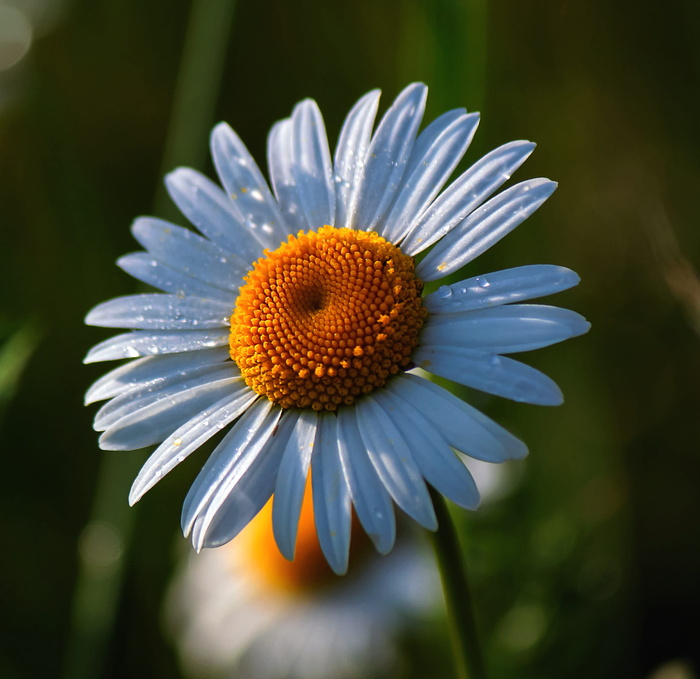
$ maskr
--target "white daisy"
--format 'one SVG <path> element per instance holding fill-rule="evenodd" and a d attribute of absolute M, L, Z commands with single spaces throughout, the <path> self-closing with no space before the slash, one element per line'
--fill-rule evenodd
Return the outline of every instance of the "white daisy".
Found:
<path fill-rule="evenodd" d="M 509 142 L 481 158 L 441 192 L 468 147 L 478 124 L 478 114 L 457 110 L 443 114 L 418 134 L 428 90 L 413 83 L 398 96 L 372 133 L 380 92 L 372 91 L 359 100 L 345 119 L 333 160 L 317 103 L 306 99 L 272 128 L 268 142 L 268 165 L 274 196 L 246 147 L 228 125 L 218 124 L 211 136 L 212 155 L 224 189 L 192 169 L 180 168 L 165 177 L 169 193 L 181 211 L 203 235 L 154 218 L 137 218 L 132 232 L 147 251 L 125 256 L 117 263 L 131 275 L 166 292 L 121 297 L 97 306 L 87 315 L 87 324 L 132 330 L 94 346 L 85 361 L 137 358 L 107 374 L 89 389 L 86 402 L 110 399 L 94 418 L 102 449 L 121 450 L 160 444 L 136 478 L 129 499 L 133 503 L 185 458 L 222 429 L 227 432 L 201 470 L 183 504 L 182 529 L 198 550 L 228 543 L 274 495 L 273 528 L 281 553 L 293 559 L 297 523 L 307 475 L 312 471 L 316 525 L 322 549 L 335 572 L 347 570 L 352 506 L 379 553 L 389 553 L 395 541 L 394 503 L 426 529 L 437 528 L 426 482 L 460 506 L 473 510 L 480 500 L 474 481 L 455 451 L 493 463 L 526 456 L 526 446 L 497 424 L 440 386 L 410 372 L 415 367 L 494 395 L 534 404 L 557 405 L 563 401 L 559 387 L 543 373 L 503 355 L 540 348 L 586 332 L 590 325 L 574 311 L 521 302 L 569 288 L 580 281 L 575 272 L 553 265 L 523 266 L 463 280 L 421 297 L 423 282 L 438 281 L 463 267 L 530 216 L 557 187 L 542 177 L 518 183 L 490 198 L 535 148 L 529 141 Z"/>
<path fill-rule="evenodd" d="M 362 541 L 353 545 L 348 578 L 335 577 L 324 559 L 316 539 L 311 502 L 305 499 L 300 524 L 300 541 L 295 562 L 286 561 L 276 549 L 272 535 L 269 503 L 233 542 L 220 549 L 189 554 L 168 593 L 165 618 L 188 676 L 205 678 L 246 677 L 250 679 L 316 679 L 382 676 L 396 668 L 400 655 L 395 643 L 402 632 L 416 622 L 426 622 L 441 601 L 440 582 L 429 558 L 411 541 L 401 540 L 389 558 L 380 558 L 364 549 Z"/>

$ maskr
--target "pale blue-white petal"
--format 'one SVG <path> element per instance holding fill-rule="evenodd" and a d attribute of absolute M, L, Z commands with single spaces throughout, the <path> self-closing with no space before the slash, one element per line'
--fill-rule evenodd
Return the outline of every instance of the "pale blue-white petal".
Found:
<path fill-rule="evenodd" d="M 355 410 L 359 429 L 368 454 L 380 478 L 397 505 L 424 527 L 433 530 L 437 525 L 430 497 L 421 473 L 412 456 L 409 448 L 401 433 L 391 420 L 380 403 L 383 391 L 379 390 L 369 397 L 358 400 Z"/>
<path fill-rule="evenodd" d="M 242 282 L 243 277 L 250 268 L 250 263 L 244 261 L 234 254 L 222 248 L 192 231 L 159 219 L 148 217 L 142 217 L 135 220 L 132 226 L 132 232 L 137 241 L 155 257 L 172 267 L 213 286 L 226 290 L 237 291 Z"/>
<path fill-rule="evenodd" d="M 202 410 L 171 434 L 161 444 L 150 456 L 133 482 L 129 497 L 129 503 L 133 505 L 162 478 L 213 436 L 238 417 L 251 405 L 258 395 L 241 380 L 230 387 L 232 392 L 209 407 Z"/>
<path fill-rule="evenodd" d="M 266 443 L 239 479 L 233 479 L 238 475 L 238 470 L 232 470 L 226 482 L 231 485 L 221 487 L 197 518 L 192 527 L 190 538 L 198 552 L 202 547 L 212 548 L 225 544 L 238 535 L 259 512 L 271 498 L 279 472 L 279 468 L 287 437 L 295 425 L 296 414 L 280 418 L 280 409 L 273 409 L 263 427 L 272 422 L 276 422 Z"/>
<path fill-rule="evenodd" d="M 440 432 L 413 406 L 397 397 L 393 392 L 387 391 L 387 413 L 397 427 L 402 433 L 421 472 L 427 481 L 440 493 L 462 507 L 473 510 L 478 507 L 480 500 L 479 492 L 472 476 L 464 464 L 454 452 Z"/>
<path fill-rule="evenodd" d="M 269 133 L 267 147 L 269 173 L 272 186 L 279 205 L 280 211 L 287 226 L 289 233 L 296 233 L 301 230 L 308 230 L 305 213 L 300 203 L 293 170 L 294 165 L 293 146 L 293 124 L 291 119 L 284 119 L 274 124 Z"/>
<path fill-rule="evenodd" d="M 393 547 L 396 536 L 396 526 L 393 506 L 389 495 L 370 460 L 358 428 L 353 408 L 341 408 L 338 412 L 338 449 L 345 476 L 358 519 L 380 554 L 388 554 Z"/>
<path fill-rule="evenodd" d="M 497 306 L 541 297 L 571 288 L 580 282 L 579 276 L 568 268 L 552 265 L 526 265 L 474 277 L 449 285 L 442 286 L 436 291 L 423 298 L 423 304 L 431 314 L 447 314 Z"/>
<path fill-rule="evenodd" d="M 318 412 L 311 410 L 301 410 L 297 420 L 285 446 L 275 487 L 272 514 L 273 530 L 276 542 L 282 555 L 290 561 L 294 558 L 300 512 L 302 506 L 318 423 Z"/>
<path fill-rule="evenodd" d="M 223 302 L 233 309 L 237 292 L 214 287 L 165 264 L 157 258 L 145 252 L 139 252 L 126 255 L 117 260 L 117 265 L 133 277 L 145 283 L 161 290 L 181 296 L 189 295 L 208 298 Z"/>
<path fill-rule="evenodd" d="M 92 309 L 85 318 L 85 324 L 102 327 L 129 328 L 151 330 L 175 330 L 209 329 L 228 326 L 232 310 L 230 305 L 220 301 L 191 296 L 181 297 L 171 294 L 148 293 L 115 298 L 103 303 Z"/>
<path fill-rule="evenodd" d="M 120 419 L 144 407 L 155 400 L 167 399 L 183 391 L 198 387 L 211 381 L 232 378 L 240 378 L 240 372 L 233 362 L 197 365 L 180 370 L 150 381 L 137 385 L 115 397 L 99 409 L 95 417 L 94 426 L 95 430 L 103 430 L 115 424 Z"/>
<path fill-rule="evenodd" d="M 334 174 L 336 197 L 336 208 L 335 227 L 340 228 L 352 228 L 358 196 L 359 183 L 366 160 L 371 138 L 372 130 L 377 111 L 380 94 L 380 90 L 372 90 L 362 97 L 353 107 L 346 118 L 340 133 L 334 157 Z"/>
<path fill-rule="evenodd" d="M 419 346 L 412 356 L 416 366 L 440 376 L 479 390 L 516 401 L 542 405 L 560 405 L 564 400 L 560 389 L 553 380 L 534 368 L 509 358 L 471 349 L 443 346 Z"/>
<path fill-rule="evenodd" d="M 277 429 L 282 410 L 263 397 L 255 401 L 233 426 L 205 463 L 187 494 L 182 510 L 182 531 L 187 538 L 197 525 L 197 534 L 192 534 L 192 544 L 199 550 L 204 544 L 208 530 L 217 513 L 221 509 L 232 492 L 251 470 L 257 458 L 263 454 L 272 436 Z M 273 478 L 270 494 L 275 486 Z"/>
<path fill-rule="evenodd" d="M 315 230 L 325 225 L 333 225 L 335 220 L 335 204 L 336 200 L 329 147 L 322 115 L 315 101 L 308 99 L 296 104 L 292 116 L 292 150 L 294 159 L 292 170 L 299 204 L 304 214 L 307 228 Z"/>
<path fill-rule="evenodd" d="M 441 194 L 412 227 L 402 244 L 402 250 L 410 255 L 414 255 L 436 242 L 464 219 L 499 187 L 509 179 L 512 174 L 527 158 L 535 148 L 535 144 L 524 141 L 515 141 L 506 144 L 492 151 L 483 157 L 461 175 Z"/>
<path fill-rule="evenodd" d="M 267 445 L 253 461 L 245 474 L 224 493 L 215 495 L 206 509 L 196 520 L 191 533 L 191 539 L 195 549 L 219 547 L 231 541 L 240 533 L 270 500 L 278 474 L 279 466 L 284 445 L 282 439 L 268 439 Z M 278 412 L 268 418 L 280 417 Z"/>
<path fill-rule="evenodd" d="M 449 346 L 475 349 L 489 353 L 504 354 L 535 350 L 583 334 L 590 328 L 590 324 L 579 314 L 570 310 L 546 305 L 516 304 L 451 314 L 434 315 L 429 317 L 421 332 L 420 339 L 421 346 Z"/>
<path fill-rule="evenodd" d="M 389 208 L 402 184 L 402 180 L 423 115 L 428 89 L 422 84 L 414 83 L 403 90 L 383 117 L 372 139 L 363 172 L 359 183 L 357 207 L 354 214 L 348 217 L 353 228 L 360 230 L 373 230 Z"/>
<path fill-rule="evenodd" d="M 557 183 L 541 178 L 526 181 L 507 189 L 477 209 L 462 222 L 441 239 L 418 265 L 415 272 L 423 281 L 432 281 L 448 275 L 474 259 L 519 225 L 540 207 L 556 188 Z"/>
<path fill-rule="evenodd" d="M 402 186 L 389 213 L 377 227 L 378 233 L 392 243 L 398 244 L 406 234 L 410 232 L 421 215 L 430 204 L 449 178 L 469 146 L 479 123 L 479 114 L 466 114 L 459 110 L 449 112 L 438 118 L 422 132 L 416 141 L 402 182 Z"/>
<path fill-rule="evenodd" d="M 347 571 L 350 541 L 351 517 L 351 504 L 350 495 L 344 474 L 338 449 L 337 416 L 333 413 L 324 412 L 319 415 L 319 423 L 312 461 L 312 488 L 315 525 L 321 548 L 334 572 L 341 575 Z"/>
<path fill-rule="evenodd" d="M 416 375 L 406 373 L 397 375 L 388 383 L 386 388 L 419 411 L 448 442 L 454 448 L 474 458 L 488 462 L 502 462 L 509 459 L 520 459 L 527 455 L 527 447 L 518 439 L 485 415 L 442 387 Z"/>
<path fill-rule="evenodd" d="M 246 262 L 251 263 L 260 257 L 265 246 L 264 241 L 258 239 L 257 234 L 246 226 L 243 216 L 233 200 L 216 184 L 200 173 L 190 168 L 180 167 L 168 174 L 165 179 L 166 186 L 171 197 L 185 217 L 205 236 L 225 249 L 234 253 Z"/>
<path fill-rule="evenodd" d="M 128 362 L 109 372 L 95 382 L 88 390 L 85 396 L 85 405 L 107 399 L 148 383 L 156 384 L 165 377 L 188 370 L 199 368 L 200 366 L 218 364 L 230 359 L 228 348 L 216 348 L 201 351 L 165 356 L 147 357 Z"/>
<path fill-rule="evenodd" d="M 229 345 L 229 330 L 224 328 L 208 330 L 154 331 L 138 331 L 121 334 L 108 339 L 94 346 L 85 357 L 84 363 L 92 363 L 102 361 L 194 351 Z"/>
<path fill-rule="evenodd" d="M 189 536 L 195 521 L 203 518 L 205 512 L 213 511 L 209 514 L 208 523 L 234 487 L 240 482 L 255 460 L 262 452 L 276 429 L 282 410 L 274 406 L 268 399 L 262 398 L 253 403 L 233 426 L 208 459 L 190 489 L 184 501 L 182 516 L 182 527 L 185 537 Z"/>
<path fill-rule="evenodd" d="M 257 235 L 258 239 L 271 249 L 276 249 L 282 241 L 286 240 L 288 231 L 275 200 L 262 174 L 250 153 L 233 129 L 227 123 L 219 123 L 212 131 L 210 143 L 213 159 L 219 176 L 230 198 L 234 200 L 245 221 L 246 226 Z"/>
<path fill-rule="evenodd" d="M 170 396 L 157 394 L 156 400 L 146 400 L 139 409 L 131 408 L 126 415 L 107 428 L 99 439 L 100 447 L 105 450 L 132 450 L 162 442 L 173 432 L 198 413 L 208 408 L 234 390 L 241 382 L 241 378 L 226 378 L 220 377 L 181 391 L 175 392 Z"/>

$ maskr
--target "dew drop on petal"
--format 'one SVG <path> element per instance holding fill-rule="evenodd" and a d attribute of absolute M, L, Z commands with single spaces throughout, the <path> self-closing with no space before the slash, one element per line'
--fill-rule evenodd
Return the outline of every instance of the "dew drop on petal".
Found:
<path fill-rule="evenodd" d="M 437 296 L 443 299 L 446 299 L 452 296 L 452 290 L 449 286 L 445 285 L 440 287 L 437 291 Z"/>

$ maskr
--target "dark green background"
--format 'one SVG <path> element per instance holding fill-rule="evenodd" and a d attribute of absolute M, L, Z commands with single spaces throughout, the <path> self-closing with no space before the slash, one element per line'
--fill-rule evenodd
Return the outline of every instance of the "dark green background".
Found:
<path fill-rule="evenodd" d="M 558 191 L 534 217 L 469 268 L 469 275 L 527 263 L 559 263 L 578 271 L 582 285 L 554 300 L 586 315 L 594 326 L 589 335 L 523 358 L 555 377 L 568 399 L 558 410 L 519 405 L 470 393 L 471 400 L 528 442 L 532 454 L 513 469 L 520 483 L 507 498 L 475 514 L 457 513 L 475 586 L 478 612 L 493 678 L 646 677 L 667 660 L 698 663 L 700 635 L 700 445 L 700 281 L 696 276 L 700 251 L 699 166 L 700 4 L 693 0 L 670 0 L 660 5 L 629 0 L 583 2 L 520 0 L 422 1 L 238 0 L 214 118 L 228 120 L 264 166 L 266 130 L 302 97 L 314 96 L 324 114 L 332 144 L 350 104 L 371 87 L 383 88 L 383 107 L 409 82 L 421 79 L 430 86 L 427 120 L 454 106 L 482 111 L 483 121 L 467 161 L 510 139 L 531 138 L 539 147 L 516 178 L 546 176 L 561 182 Z M 100 452 L 81 395 L 106 367 L 80 364 L 87 349 L 110 333 L 81 324 L 87 310 L 107 298 L 136 291 L 136 284 L 114 266 L 115 258 L 137 248 L 127 229 L 134 216 L 150 213 L 161 181 L 161 163 L 190 9 L 189 2 L 73 0 L 51 32 L 37 38 L 25 60 L 0 77 L 1 339 L 34 349 L 19 382 L 7 378 L 1 400 L 3 556 L 0 569 L 3 632 L 0 636 L 0 677 L 58 677 L 64 664 L 78 564 L 77 538 L 90 516 L 100 463 L 108 457 L 131 476 L 141 454 Z M 141 501 L 115 622 L 95 677 L 179 677 L 175 656 L 160 630 L 160 599 L 172 568 L 181 501 L 202 460 L 196 455 Z M 450 676 L 442 626 L 406 642 L 406 677 L 437 676 L 435 657 Z M 541 627 L 537 642 L 523 649 L 508 643 L 508 630 L 533 620 Z M 200 157 L 173 158 L 212 173 L 205 136 L 193 128 L 190 140 Z M 17 365 L 22 350 L 7 351 Z"/>

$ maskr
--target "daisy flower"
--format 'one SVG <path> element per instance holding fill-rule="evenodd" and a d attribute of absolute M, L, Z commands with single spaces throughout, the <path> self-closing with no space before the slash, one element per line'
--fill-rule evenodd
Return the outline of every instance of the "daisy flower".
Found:
<path fill-rule="evenodd" d="M 400 656 L 396 643 L 402 632 L 418 623 L 427 621 L 441 600 L 439 580 L 428 556 L 413 541 L 402 536 L 389 558 L 379 558 L 367 548 L 368 539 L 353 541 L 350 572 L 346 578 L 336 578 L 325 561 L 316 536 L 309 491 L 305 494 L 299 527 L 299 541 L 295 562 L 286 561 L 276 548 L 272 533 L 270 502 L 231 543 L 219 549 L 188 555 L 170 588 L 165 607 L 166 621 L 187 676 L 215 679 L 244 676 L 253 679 L 315 679 L 383 676 L 396 669 Z"/>
<path fill-rule="evenodd" d="M 245 146 L 228 124 L 218 124 L 211 134 L 212 156 L 223 188 L 192 169 L 180 167 L 166 177 L 168 191 L 182 213 L 201 233 L 150 217 L 136 219 L 132 233 L 146 250 L 122 257 L 117 264 L 134 277 L 165 292 L 120 297 L 95 307 L 85 319 L 89 325 L 131 329 L 93 347 L 85 361 L 133 359 L 99 379 L 87 393 L 86 402 L 109 399 L 94 418 L 102 449 L 126 450 L 159 444 L 135 479 L 129 499 L 132 504 L 186 457 L 219 432 L 226 431 L 189 490 L 182 512 L 182 528 L 196 549 L 219 546 L 233 539 L 274 494 L 272 521 L 277 544 L 285 557 L 293 559 L 300 509 L 307 477 L 311 473 L 316 526 L 323 553 L 338 574 L 347 569 L 352 509 L 381 554 L 391 551 L 397 531 L 394 504 L 427 529 L 437 528 L 427 484 L 463 508 L 475 509 L 480 499 L 475 482 L 457 453 L 493 463 L 526 456 L 526 445 L 446 389 L 415 373 L 416 368 L 482 391 L 521 402 L 557 406 L 562 392 L 548 376 L 505 355 L 540 348 L 586 332 L 590 325 L 572 310 L 521 302 L 569 288 L 580 280 L 573 271 L 552 264 L 516 267 L 444 285 L 424 297 L 422 286 L 452 275 L 520 224 L 550 196 L 557 184 L 542 178 L 520 182 L 491 197 L 532 152 L 534 143 L 510 142 L 487 154 L 444 188 L 474 136 L 480 116 L 457 109 L 437 118 L 419 133 L 428 88 L 414 83 L 401 92 L 373 130 L 380 92 L 366 93 L 347 115 L 332 159 L 322 117 L 314 100 L 300 101 L 289 118 L 274 124 L 268 139 L 268 165 L 272 192 Z"/>

